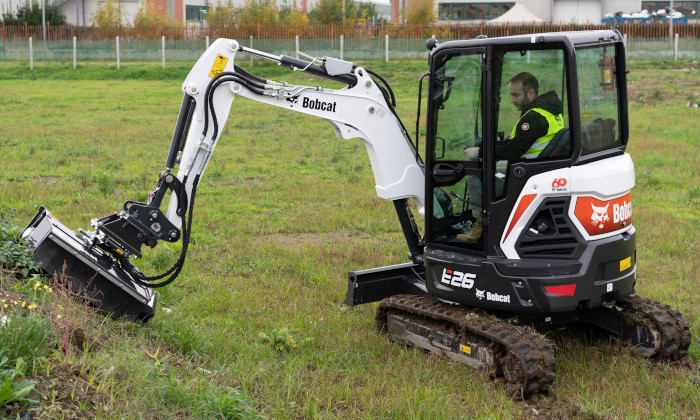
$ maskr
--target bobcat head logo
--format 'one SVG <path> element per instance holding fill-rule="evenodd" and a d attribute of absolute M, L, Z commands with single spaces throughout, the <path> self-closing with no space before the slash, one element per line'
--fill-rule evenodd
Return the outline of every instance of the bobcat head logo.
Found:
<path fill-rule="evenodd" d="M 609 203 L 604 207 L 596 207 L 591 202 L 591 206 L 593 210 L 591 217 L 591 223 L 593 226 L 598 225 L 598 227 L 602 229 L 604 227 L 604 223 L 610 219 L 608 216 L 607 210 L 609 205 Z"/>
<path fill-rule="evenodd" d="M 287 97 L 286 100 L 288 102 L 290 102 L 290 107 L 292 107 L 293 109 L 294 105 L 298 102 L 298 96 L 294 96 L 296 97 Z"/>
<path fill-rule="evenodd" d="M 477 287 L 476 292 L 476 297 L 481 300 L 484 299 L 485 295 L 485 290 L 479 290 Z"/>

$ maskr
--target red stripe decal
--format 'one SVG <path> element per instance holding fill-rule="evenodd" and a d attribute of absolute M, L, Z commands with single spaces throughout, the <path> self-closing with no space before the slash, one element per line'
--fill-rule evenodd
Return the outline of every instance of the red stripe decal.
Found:
<path fill-rule="evenodd" d="M 551 286 L 545 286 L 545 289 L 548 293 L 553 294 L 567 296 L 574 296 L 575 291 L 576 287 L 576 284 L 569 284 L 571 285 Z"/>
<path fill-rule="evenodd" d="M 502 242 L 504 243 L 509 234 L 520 218 L 525 211 L 532 202 L 536 196 L 536 194 L 530 194 L 522 197 L 516 209 L 515 213 L 511 222 L 507 230 Z"/>

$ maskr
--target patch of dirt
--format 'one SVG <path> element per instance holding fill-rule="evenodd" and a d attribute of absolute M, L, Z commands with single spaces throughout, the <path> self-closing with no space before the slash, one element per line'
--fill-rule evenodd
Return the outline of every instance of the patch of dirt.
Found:
<path fill-rule="evenodd" d="M 553 420 L 576 419 L 584 419 L 601 418 L 584 412 L 577 406 L 573 405 L 568 401 L 564 400 L 560 400 L 553 396 L 548 396 L 544 398 L 536 400 L 527 400 L 522 404 L 521 419 Z"/>
<path fill-rule="evenodd" d="M 658 76 L 644 74 L 654 70 L 636 70 L 636 77 L 628 79 L 627 87 L 629 104 L 631 106 L 643 104 L 648 105 L 658 104 L 663 102 L 676 101 L 681 101 L 685 104 L 692 106 L 700 99 L 700 91 L 694 78 L 683 77 L 675 80 L 673 89 L 664 89 L 659 83 Z M 681 69 L 673 69 L 677 71 L 692 72 L 697 72 L 697 63 L 694 62 Z"/>
<path fill-rule="evenodd" d="M 60 179 L 60 177 L 56 176 L 37 176 L 38 180 L 49 183 L 53 183 Z"/>
<path fill-rule="evenodd" d="M 29 406 L 16 404 L 5 407 L 7 418 L 35 419 L 52 418 L 63 419 L 80 419 L 93 417 L 96 411 L 97 391 L 98 383 L 94 380 L 90 383 L 89 370 L 79 365 L 70 366 L 64 365 L 53 365 L 48 372 L 42 371 L 39 376 L 22 378 L 25 380 L 30 380 L 38 382 L 28 398 L 39 402 L 38 405 Z"/>

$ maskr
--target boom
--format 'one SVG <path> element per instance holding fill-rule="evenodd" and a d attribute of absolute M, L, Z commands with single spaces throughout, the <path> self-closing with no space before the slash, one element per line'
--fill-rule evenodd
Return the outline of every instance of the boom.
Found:
<path fill-rule="evenodd" d="M 240 46 L 235 40 L 219 39 L 201 56 L 182 85 L 185 98 L 177 126 L 182 128 L 181 133 L 175 133 L 167 166 L 170 170 L 178 160 L 174 150 L 182 150 L 177 178 L 184 184 L 187 197 L 191 196 L 195 177 L 202 175 L 212 155 L 227 119 L 234 99 L 239 96 L 270 105 L 322 118 L 330 123 L 338 137 L 347 139 L 360 138 L 367 150 L 374 176 L 377 196 L 389 200 L 411 198 L 416 202 L 420 215 L 424 215 L 424 174 L 420 160 L 405 129 L 387 101 L 385 95 L 366 69 L 344 61 L 326 58 L 322 66 L 283 56 L 276 56 Z M 234 65 L 234 59 L 237 52 L 244 52 L 268 59 L 298 70 L 311 72 L 345 82 L 351 86 L 337 90 L 314 86 L 299 86 L 261 79 Z M 178 213 L 178 194 L 174 193 L 166 217 L 179 228 L 181 219 Z M 181 120 L 190 115 L 189 127 Z"/>

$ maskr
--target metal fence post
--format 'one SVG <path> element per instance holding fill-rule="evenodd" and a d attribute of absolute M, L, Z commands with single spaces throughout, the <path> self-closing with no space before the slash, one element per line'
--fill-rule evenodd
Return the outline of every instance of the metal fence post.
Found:
<path fill-rule="evenodd" d="M 250 48 L 253 49 L 253 35 L 250 35 Z M 253 67 L 253 55 L 250 55 L 250 66 Z"/>
<path fill-rule="evenodd" d="M 389 61 L 389 37 L 388 33 L 385 37 L 385 62 L 388 63 Z"/>
<path fill-rule="evenodd" d="M 30 65 L 30 70 L 33 70 L 33 38 L 31 37 L 29 37 L 29 47 Z"/>
<path fill-rule="evenodd" d="M 76 69 L 77 65 L 77 38 L 75 35 L 73 38 L 73 66 L 74 70 Z"/>
<path fill-rule="evenodd" d="M 296 54 L 295 57 L 298 58 L 299 58 L 299 36 L 297 35 L 295 35 L 295 50 Z"/>
<path fill-rule="evenodd" d="M 209 37 L 207 34 L 206 39 L 206 49 L 210 48 L 209 47 Z"/>
<path fill-rule="evenodd" d="M 163 35 L 161 39 L 162 49 L 162 68 L 165 69 L 165 36 Z"/>
<path fill-rule="evenodd" d="M 678 50 L 679 38 L 679 34 L 677 33 L 675 34 L 674 53 L 674 63 L 677 62 L 678 56 Z"/>
<path fill-rule="evenodd" d="M 116 36 L 116 49 L 117 65 L 117 69 L 120 69 L 120 57 L 119 40 L 119 36 Z"/>
<path fill-rule="evenodd" d="M 344 54 L 344 36 L 342 35 L 340 35 L 340 60 L 343 60 Z"/>

